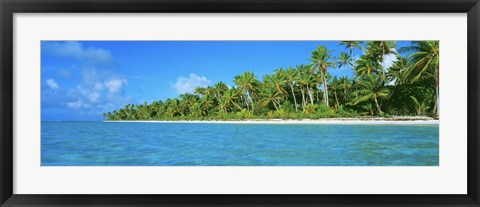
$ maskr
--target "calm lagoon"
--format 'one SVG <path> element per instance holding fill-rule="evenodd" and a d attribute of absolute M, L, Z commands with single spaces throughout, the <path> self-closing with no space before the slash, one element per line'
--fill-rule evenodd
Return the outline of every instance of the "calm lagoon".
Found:
<path fill-rule="evenodd" d="M 398 124 L 393 125 L 385 124 L 259 124 L 186 123 L 81 122 L 80 122 L 42 122 L 41 147 L 41 166 L 48 166 L 439 166 L 439 124 L 408 125 Z"/>

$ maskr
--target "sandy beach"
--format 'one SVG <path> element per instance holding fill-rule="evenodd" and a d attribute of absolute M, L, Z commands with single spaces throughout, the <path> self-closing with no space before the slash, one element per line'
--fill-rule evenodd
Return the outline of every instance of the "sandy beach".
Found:
<path fill-rule="evenodd" d="M 234 124 L 356 124 L 400 124 L 404 125 L 431 124 L 439 124 L 439 120 L 423 117 L 398 117 L 394 118 L 336 118 L 314 119 L 304 119 L 300 120 L 290 119 L 260 119 L 238 120 L 133 120 L 105 121 L 108 122 L 129 122 L 152 123 L 211 123 Z"/>

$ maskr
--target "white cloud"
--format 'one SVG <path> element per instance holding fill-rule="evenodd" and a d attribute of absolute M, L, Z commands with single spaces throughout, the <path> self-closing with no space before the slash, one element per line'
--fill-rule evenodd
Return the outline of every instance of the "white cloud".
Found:
<path fill-rule="evenodd" d="M 125 89 L 127 85 L 127 79 L 121 74 L 111 69 L 113 56 L 109 51 L 101 48 L 92 47 L 80 42 L 42 42 L 42 54 L 50 55 L 59 58 L 70 58 L 77 61 L 75 64 L 80 64 L 80 66 L 75 65 L 71 67 L 78 69 L 81 75 L 80 79 L 75 83 L 77 87 L 67 88 L 60 88 L 55 79 L 47 80 L 48 87 L 42 92 L 42 106 L 49 107 L 64 107 L 76 111 L 76 113 L 95 114 L 101 114 L 104 112 L 113 110 L 133 102 L 132 98 L 125 95 Z M 58 76 L 62 78 L 67 78 L 72 77 L 71 70 L 60 69 L 56 71 Z M 77 81 L 75 78 L 69 81 Z M 49 89 L 58 89 L 54 91 Z M 52 100 L 47 102 L 43 100 Z"/>
<path fill-rule="evenodd" d="M 396 54 L 390 54 L 382 56 L 384 57 L 384 64 L 383 62 L 385 69 L 386 69 L 390 68 L 397 59 L 397 58 Z"/>
<path fill-rule="evenodd" d="M 102 83 L 97 82 L 97 83 L 94 84 L 94 90 L 96 91 L 100 91 L 104 89 L 102 88 L 104 88 Z"/>
<path fill-rule="evenodd" d="M 56 83 L 54 79 L 49 79 L 46 81 L 47 85 L 51 88 L 49 89 L 55 90 L 59 88 L 58 84 Z"/>
<path fill-rule="evenodd" d="M 97 48 L 92 46 L 88 47 L 84 47 L 81 43 L 77 42 L 69 41 L 71 42 L 45 42 L 42 48 L 45 53 L 48 54 L 57 56 L 74 58 L 87 64 L 107 64 L 111 63 L 112 59 L 111 53 L 107 50 L 101 48 Z"/>
<path fill-rule="evenodd" d="M 100 93 L 96 92 L 93 92 L 89 94 L 88 97 L 91 102 L 97 102 L 100 96 L 101 96 Z"/>
<path fill-rule="evenodd" d="M 87 104 L 80 99 L 74 102 L 69 102 L 65 104 L 68 106 L 68 107 L 73 109 L 86 108 L 90 106 L 91 105 Z"/>
<path fill-rule="evenodd" d="M 196 87 L 205 87 L 207 86 L 212 82 L 205 77 L 202 77 L 195 74 L 191 73 L 188 78 L 186 77 L 180 77 L 178 78 L 176 83 L 172 85 L 172 88 L 176 90 L 178 94 L 189 93 L 193 93 L 193 92 Z"/>
<path fill-rule="evenodd" d="M 108 81 L 105 81 L 104 85 L 110 93 L 115 94 L 117 94 L 123 91 L 124 86 L 128 85 L 126 79 L 112 79 Z"/>
<path fill-rule="evenodd" d="M 78 100 L 82 100 L 83 105 L 78 102 L 70 102 L 69 107 L 72 108 L 81 108 L 79 106 L 98 106 L 100 104 L 111 102 L 111 103 L 122 102 L 127 98 L 124 95 L 124 90 L 127 83 L 127 79 L 117 78 L 109 78 L 108 80 L 102 81 L 106 77 L 96 76 L 89 81 L 85 81 L 79 84 L 73 89 L 67 90 L 67 95 Z M 96 80 L 98 82 L 93 82 L 92 80 Z"/>
<path fill-rule="evenodd" d="M 383 56 L 384 63 L 383 63 L 386 70 L 390 68 L 397 59 L 397 55 L 395 54 L 388 54 Z M 396 49 L 395 48 L 391 48 L 392 52 L 397 53 Z"/>

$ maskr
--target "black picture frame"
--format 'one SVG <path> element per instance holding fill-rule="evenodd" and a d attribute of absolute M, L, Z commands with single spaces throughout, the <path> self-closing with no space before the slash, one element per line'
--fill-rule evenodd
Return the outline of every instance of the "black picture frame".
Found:
<path fill-rule="evenodd" d="M 0 131 L 0 200 L 1 206 L 436 206 L 480 206 L 479 181 L 479 151 L 480 147 L 479 142 L 480 128 L 478 124 L 479 112 L 479 65 L 480 61 L 479 50 L 480 46 L 479 37 L 480 4 L 478 0 L 338 0 L 218 0 L 88 0 L 81 1 L 77 0 L 70 1 L 63 0 L 0 0 L 1 19 L 0 48 L 1 80 L 0 87 L 0 112 L 2 120 Z M 169 195 L 29 195 L 13 194 L 13 111 L 14 105 L 13 98 L 13 13 L 115 13 L 117 12 L 146 13 L 162 12 L 169 13 L 202 13 L 206 12 L 219 13 L 231 12 L 236 13 L 256 13 L 260 12 L 271 13 L 314 13 L 318 12 L 341 13 L 468 13 L 468 18 L 468 161 L 468 193 L 463 195 L 324 195 Z"/>

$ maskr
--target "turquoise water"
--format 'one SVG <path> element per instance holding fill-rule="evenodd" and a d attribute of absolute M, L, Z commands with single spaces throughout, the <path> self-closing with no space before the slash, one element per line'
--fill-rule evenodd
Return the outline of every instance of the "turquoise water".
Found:
<path fill-rule="evenodd" d="M 148 123 L 77 122 L 42 122 L 41 157 L 41 166 L 439 166 L 439 124 L 431 125 L 304 125 L 246 124 Z"/>

